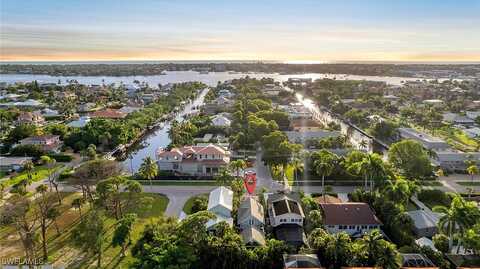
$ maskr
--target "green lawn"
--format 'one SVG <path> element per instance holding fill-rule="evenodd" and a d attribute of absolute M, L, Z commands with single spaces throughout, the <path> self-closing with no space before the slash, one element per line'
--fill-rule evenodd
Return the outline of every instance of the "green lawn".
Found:
<path fill-rule="evenodd" d="M 63 166 L 61 163 L 54 168 L 50 170 L 44 166 L 39 166 L 35 167 L 33 172 L 32 173 L 32 181 L 34 182 L 47 178 L 49 175 Z M 27 178 L 28 174 L 28 173 L 24 171 L 13 177 L 3 182 L 5 182 L 6 186 L 11 186 L 16 184 Z"/>
<path fill-rule="evenodd" d="M 213 180 L 161 180 L 152 180 L 152 185 L 161 186 L 215 186 L 219 185 L 219 183 Z M 142 184 L 147 186 L 151 183 L 147 180 L 138 180 L 138 182 Z"/>
<path fill-rule="evenodd" d="M 183 211 L 187 214 L 191 214 L 191 210 L 193 205 L 193 202 L 195 198 L 201 196 L 208 197 L 208 194 L 199 194 L 201 195 L 194 196 L 189 198 L 186 202 L 183 208 Z"/>
<path fill-rule="evenodd" d="M 455 182 L 458 184 L 464 186 L 480 186 L 480 181 L 463 181 L 459 182 Z"/>
<path fill-rule="evenodd" d="M 57 219 L 57 223 L 60 229 L 59 235 L 51 225 L 47 232 L 49 255 L 49 262 L 56 266 L 64 265 L 67 268 L 96 268 L 96 257 L 83 253 L 73 246 L 71 236 L 73 230 L 80 220 L 80 216 L 78 210 L 72 209 L 70 205 L 73 200 L 82 194 L 77 193 L 62 193 L 63 198 L 63 202 L 60 208 L 61 215 Z M 120 253 L 121 251 L 120 247 L 112 247 L 111 241 L 116 222 L 113 217 L 107 217 L 106 222 L 107 231 L 103 243 L 103 255 L 102 268 L 129 268 L 129 266 L 136 259 L 131 256 L 130 249 L 134 244 L 130 245 L 126 257 L 121 257 Z M 143 208 L 136 211 L 139 218 L 134 227 L 132 233 L 132 242 L 136 242 L 143 232 L 145 225 L 154 221 L 154 218 L 162 215 L 166 208 L 168 203 L 168 198 L 160 194 L 151 194 L 143 193 L 143 197 L 152 197 L 153 199 L 151 208 Z M 0 229 L 0 259 L 14 257 L 23 257 L 23 249 L 20 241 L 14 229 L 10 226 L 1 226 Z M 89 209 L 89 205 L 85 205 L 82 209 L 82 214 L 85 214 Z"/>
<path fill-rule="evenodd" d="M 288 165 L 286 171 L 285 170 L 285 175 L 287 178 L 288 182 L 290 186 L 293 186 L 294 182 L 294 172 L 295 170 L 293 165 Z"/>

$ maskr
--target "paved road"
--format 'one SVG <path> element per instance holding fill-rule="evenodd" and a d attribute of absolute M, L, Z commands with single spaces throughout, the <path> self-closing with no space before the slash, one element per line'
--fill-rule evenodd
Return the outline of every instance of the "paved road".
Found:
<path fill-rule="evenodd" d="M 271 191 L 276 191 L 285 189 L 284 188 L 284 186 L 278 182 L 273 180 L 269 169 L 262 161 L 262 152 L 260 148 L 257 148 L 256 157 L 255 167 L 257 182 L 257 188 L 261 188 L 264 187 Z"/>

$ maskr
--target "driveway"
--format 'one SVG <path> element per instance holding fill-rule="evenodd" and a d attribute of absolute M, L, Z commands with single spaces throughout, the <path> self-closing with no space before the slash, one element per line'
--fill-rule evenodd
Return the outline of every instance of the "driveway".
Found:
<path fill-rule="evenodd" d="M 153 186 L 151 187 L 146 185 L 143 186 L 144 192 L 151 193 L 158 193 L 166 195 L 169 200 L 169 202 L 165 212 L 165 215 L 173 217 L 179 217 L 187 200 L 192 197 L 204 193 L 208 193 L 212 190 L 218 186 Z"/>

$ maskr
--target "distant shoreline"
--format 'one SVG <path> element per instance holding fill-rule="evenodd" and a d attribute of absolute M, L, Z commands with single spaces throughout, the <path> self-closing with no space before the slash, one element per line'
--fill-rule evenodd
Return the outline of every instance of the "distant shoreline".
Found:
<path fill-rule="evenodd" d="M 0 61 L 0 65 L 80 65 L 103 64 L 113 65 L 116 64 L 273 64 L 296 65 L 333 65 L 338 64 L 361 65 L 376 65 L 380 64 L 385 65 L 480 65 L 480 61 L 287 61 L 265 60 L 98 60 L 93 60 L 89 61 Z"/>

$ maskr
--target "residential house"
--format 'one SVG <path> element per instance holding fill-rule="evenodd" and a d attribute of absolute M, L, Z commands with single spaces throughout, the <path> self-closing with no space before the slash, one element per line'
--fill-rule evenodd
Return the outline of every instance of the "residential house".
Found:
<path fill-rule="evenodd" d="M 313 119 L 313 113 L 301 103 L 290 103 L 292 104 L 279 106 L 279 108 L 286 112 L 287 113 L 290 120 L 299 120 L 297 119 L 305 120 L 309 120 Z"/>
<path fill-rule="evenodd" d="M 218 96 L 222 96 L 227 98 L 231 98 L 233 95 L 229 90 L 225 89 L 222 89 L 218 91 Z"/>
<path fill-rule="evenodd" d="M 463 129 L 464 133 L 469 137 L 472 138 L 476 138 L 480 137 L 480 128 L 478 127 L 473 127 L 471 128 Z"/>
<path fill-rule="evenodd" d="M 80 104 L 78 107 L 77 111 L 81 113 L 89 112 L 94 110 L 96 106 L 96 104 L 95 103 L 87 102 L 89 103 Z"/>
<path fill-rule="evenodd" d="M 320 123 L 312 119 L 296 119 L 290 121 L 290 126 L 293 131 L 301 131 L 299 132 L 306 131 L 314 131 L 323 130 L 323 125 Z"/>
<path fill-rule="evenodd" d="M 368 204 L 364 203 L 350 202 L 345 203 L 320 203 L 323 215 L 323 222 L 328 232 L 335 233 L 345 232 L 351 236 L 358 237 L 375 229 L 379 229 L 382 224 Z"/>
<path fill-rule="evenodd" d="M 430 106 L 438 107 L 443 106 L 444 102 L 442 100 L 438 99 L 426 99 L 428 100 L 423 100 L 422 103 L 426 105 L 432 105 Z"/>
<path fill-rule="evenodd" d="M 40 136 L 33 136 L 20 140 L 20 145 L 36 145 L 40 147 L 43 151 L 48 152 L 55 152 L 59 151 L 60 147 L 62 144 L 58 135 L 42 135 Z"/>
<path fill-rule="evenodd" d="M 12 102 L 0 103 L 0 107 L 7 107 L 26 108 L 37 108 L 42 107 L 45 105 L 39 101 L 31 99 L 27 99 L 27 100 L 19 102 Z"/>
<path fill-rule="evenodd" d="M 408 211 L 407 213 L 413 221 L 415 234 L 419 237 L 431 237 L 436 234 L 438 230 L 437 227 L 438 222 L 438 218 L 430 216 L 430 215 L 423 210 L 415 210 L 413 211 Z"/>
<path fill-rule="evenodd" d="M 267 96 L 278 96 L 278 95 L 283 89 L 283 87 L 273 84 L 266 84 L 263 90 L 263 93 Z"/>
<path fill-rule="evenodd" d="M 435 266 L 431 260 L 429 258 L 422 254 L 414 253 L 401 253 L 402 259 L 402 264 L 401 269 L 420 268 L 437 269 L 440 267 Z"/>
<path fill-rule="evenodd" d="M 430 150 L 446 150 L 450 148 L 450 146 L 443 140 L 439 138 L 435 137 L 429 135 L 411 128 L 399 128 L 398 130 L 401 138 L 404 139 L 412 139 L 420 143 L 424 146 L 425 149 Z"/>
<path fill-rule="evenodd" d="M 389 101 L 392 104 L 396 104 L 400 99 L 401 98 L 394 95 L 384 95 L 383 98 L 385 101 Z"/>
<path fill-rule="evenodd" d="M 283 254 L 284 266 L 285 269 L 294 268 L 316 268 L 318 269 L 323 268 L 316 254 Z"/>
<path fill-rule="evenodd" d="M 480 153 L 476 152 L 466 152 L 444 151 L 436 151 L 434 155 L 432 160 L 433 164 L 438 166 L 442 168 L 443 170 L 455 172 L 456 171 L 466 171 L 467 167 L 466 161 L 470 160 L 480 162 Z"/>
<path fill-rule="evenodd" d="M 86 126 L 89 121 L 90 123 L 91 118 L 88 116 L 82 116 L 77 120 L 72 121 L 67 124 L 69 127 L 78 128 L 82 128 Z"/>
<path fill-rule="evenodd" d="M 479 116 L 480 118 L 480 111 L 466 111 L 466 117 L 467 117 L 472 120 L 476 120 Z"/>
<path fill-rule="evenodd" d="M 207 229 L 213 228 L 217 224 L 223 221 L 225 221 L 229 226 L 233 226 L 233 217 L 232 219 L 231 214 L 233 207 L 233 192 L 229 189 L 223 186 L 221 186 L 211 191 L 209 195 L 207 210 L 215 214 L 216 218 L 208 221 L 206 224 Z"/>
<path fill-rule="evenodd" d="M 228 98 L 224 96 L 218 96 L 214 101 L 204 104 L 202 109 L 206 114 L 211 115 L 221 112 L 227 111 L 233 106 L 234 102 Z"/>
<path fill-rule="evenodd" d="M 142 109 L 142 107 L 136 106 L 123 106 L 123 107 L 118 110 L 118 111 L 123 113 L 128 114 L 138 111 Z"/>
<path fill-rule="evenodd" d="M 275 237 L 279 240 L 285 241 L 286 243 L 295 247 L 299 247 L 306 243 L 306 237 L 303 228 L 303 224 L 305 216 L 302 208 L 300 204 L 298 195 L 279 193 L 274 194 L 269 194 L 267 200 L 268 213 L 270 226 L 272 226 L 274 231 Z"/>
<path fill-rule="evenodd" d="M 90 117 L 92 118 L 96 118 L 115 119 L 122 119 L 126 117 L 128 115 L 127 114 L 117 109 L 112 109 L 108 108 L 106 109 L 100 110 L 90 113 Z"/>
<path fill-rule="evenodd" d="M 60 113 L 56 110 L 55 110 L 48 108 L 44 108 L 41 112 L 41 114 L 45 117 L 56 117 L 60 116 Z"/>
<path fill-rule="evenodd" d="M 211 121 L 214 126 L 223 127 L 229 127 L 231 124 L 231 120 L 224 116 L 225 115 L 219 114 L 213 117 Z"/>
<path fill-rule="evenodd" d="M 5 172 L 15 171 L 19 171 L 22 170 L 26 162 L 30 161 L 33 159 L 30 157 L 0 157 L 0 171 Z"/>
<path fill-rule="evenodd" d="M 222 168 L 226 167 L 230 161 L 230 152 L 219 146 L 211 144 L 204 146 L 186 146 L 179 148 L 173 148 L 167 151 L 160 149 L 157 153 L 157 157 L 159 169 L 163 171 L 170 171 L 178 174 L 194 176 L 205 176 L 210 177 L 216 175 L 220 170 Z"/>
<path fill-rule="evenodd" d="M 443 121 L 444 121 L 451 124 L 458 125 L 467 126 L 471 126 L 475 124 L 475 122 L 474 120 L 467 117 L 459 114 L 457 113 L 444 113 L 443 116 Z"/>
<path fill-rule="evenodd" d="M 18 117 L 17 120 L 17 124 L 28 124 L 41 125 L 45 122 L 45 118 L 41 115 L 41 113 L 37 111 L 38 112 L 21 112 Z"/>
<path fill-rule="evenodd" d="M 292 143 L 297 143 L 304 144 L 307 140 L 316 139 L 321 139 L 333 137 L 338 137 L 341 135 L 340 131 L 333 131 L 320 130 L 316 131 L 287 131 L 283 132 L 287 135 L 289 141 Z"/>
<path fill-rule="evenodd" d="M 242 201 L 238 209 L 237 224 L 241 231 L 241 235 L 243 240 L 245 244 L 250 245 L 265 245 L 264 224 L 264 209 L 262 205 L 258 200 L 258 197 L 254 196 L 249 196 Z"/>

